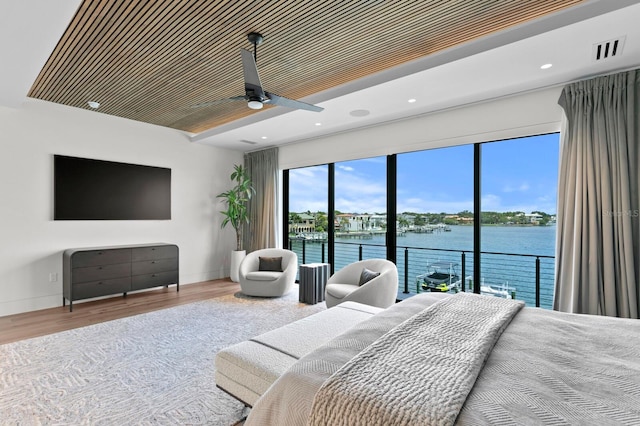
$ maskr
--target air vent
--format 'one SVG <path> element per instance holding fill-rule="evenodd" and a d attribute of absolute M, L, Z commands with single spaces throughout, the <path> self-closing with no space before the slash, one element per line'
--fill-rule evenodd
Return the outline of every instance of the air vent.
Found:
<path fill-rule="evenodd" d="M 621 56 L 624 43 L 626 36 L 622 36 L 615 39 L 610 40 L 594 44 L 593 47 L 592 59 L 595 61 L 600 61 L 608 59 L 615 57 Z"/>
<path fill-rule="evenodd" d="M 252 145 L 254 145 L 258 144 L 257 142 L 246 140 L 242 139 L 244 140 L 240 140 L 240 142 Z"/>

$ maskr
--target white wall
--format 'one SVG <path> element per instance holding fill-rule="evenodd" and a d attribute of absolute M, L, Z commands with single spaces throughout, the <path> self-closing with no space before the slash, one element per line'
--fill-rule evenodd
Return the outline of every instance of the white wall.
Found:
<path fill-rule="evenodd" d="M 435 148 L 534 135 L 559 131 L 562 112 L 557 102 L 562 88 L 558 87 L 504 98 L 394 122 L 308 141 L 281 146 L 279 150 L 279 167 L 284 169 L 314 165 Z"/>
<path fill-rule="evenodd" d="M 0 108 L 0 316 L 62 305 L 62 251 L 67 248 L 158 242 L 176 243 L 180 249 L 180 283 L 191 283 L 228 276 L 229 254 L 235 244 L 232 229 L 220 230 L 221 215 L 215 213 L 221 207 L 214 196 L 230 186 L 228 178 L 234 164 L 242 161 L 242 153 L 191 143 L 181 132 L 110 116 L 92 111 L 67 107 L 30 99 L 20 109 Z M 53 154 L 58 154 L 172 168 L 172 219 L 167 221 L 53 221 Z M 57 282 L 49 282 L 49 273 L 58 273 Z"/>

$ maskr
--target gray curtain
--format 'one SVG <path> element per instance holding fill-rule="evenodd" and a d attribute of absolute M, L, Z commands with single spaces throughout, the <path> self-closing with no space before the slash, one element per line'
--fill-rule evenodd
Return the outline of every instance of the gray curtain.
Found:
<path fill-rule="evenodd" d="M 277 205 L 279 185 L 278 154 L 278 148 L 272 148 L 245 154 L 244 159 L 245 167 L 252 181 L 253 186 L 256 192 L 248 204 L 249 217 L 250 221 L 244 234 L 245 246 L 248 252 L 264 248 L 272 248 L 277 247 L 278 238 L 277 233 L 278 226 L 277 217 Z"/>
<path fill-rule="evenodd" d="M 637 318 L 640 310 L 640 224 L 639 185 L 640 173 L 639 125 L 640 73 L 635 70 L 570 84 L 565 87 L 559 100 L 566 117 L 563 123 L 561 143 L 558 198 L 556 282 L 554 309 L 568 312 Z"/>

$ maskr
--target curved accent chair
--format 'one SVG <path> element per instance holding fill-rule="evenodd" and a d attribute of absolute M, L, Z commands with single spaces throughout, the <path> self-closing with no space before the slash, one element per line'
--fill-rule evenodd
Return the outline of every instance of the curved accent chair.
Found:
<path fill-rule="evenodd" d="M 292 251 L 283 249 L 271 248 L 254 251 L 246 255 L 239 267 L 239 281 L 242 293 L 249 296 L 268 297 L 279 297 L 289 292 L 292 288 L 295 282 L 298 266 L 297 255 Z"/>
<path fill-rule="evenodd" d="M 396 303 L 398 288 L 398 274 L 396 265 L 392 262 L 385 259 L 367 259 L 347 265 L 330 277 L 326 284 L 325 291 L 326 306 L 329 308 L 347 301 L 353 301 L 377 307 L 386 308 Z M 370 278 L 365 283 L 360 284 L 362 278 Z M 374 273 L 380 273 L 376 277 Z M 363 274 L 365 267 L 367 271 Z"/>

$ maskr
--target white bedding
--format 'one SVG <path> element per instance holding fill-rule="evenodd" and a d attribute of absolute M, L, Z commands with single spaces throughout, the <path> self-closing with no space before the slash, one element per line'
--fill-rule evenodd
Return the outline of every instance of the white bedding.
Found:
<path fill-rule="evenodd" d="M 448 296 L 444 294 L 432 293 L 423 293 L 395 305 L 375 315 L 376 321 L 366 320 L 300 359 L 283 375 L 269 389 L 255 404 L 246 421 L 244 426 L 254 426 L 276 425 L 280 426 L 297 425 L 306 425 L 310 414 L 314 395 L 320 387 L 334 372 L 369 345 L 401 322 Z"/>
<path fill-rule="evenodd" d="M 503 331 L 523 306 L 523 302 L 468 293 L 462 293 L 433 305 L 403 322 L 378 339 L 352 359 L 329 378 L 316 393 L 308 424 L 314 426 L 330 425 L 335 426 L 368 426 L 372 425 L 391 426 L 441 424 L 453 424 L 484 363 Z"/>
<path fill-rule="evenodd" d="M 456 420 L 456 424 L 553 424 L 640 425 L 640 321 L 562 313 L 526 307 L 515 318 L 496 344 Z M 434 302 L 441 295 L 423 294 L 401 302 L 350 330 L 301 359 L 278 380 L 257 403 L 247 420 L 246 425 L 306 425 L 309 419 L 315 394 L 327 379 L 361 351 L 397 325 Z M 423 370 L 417 369 L 411 374 L 420 374 Z"/>

